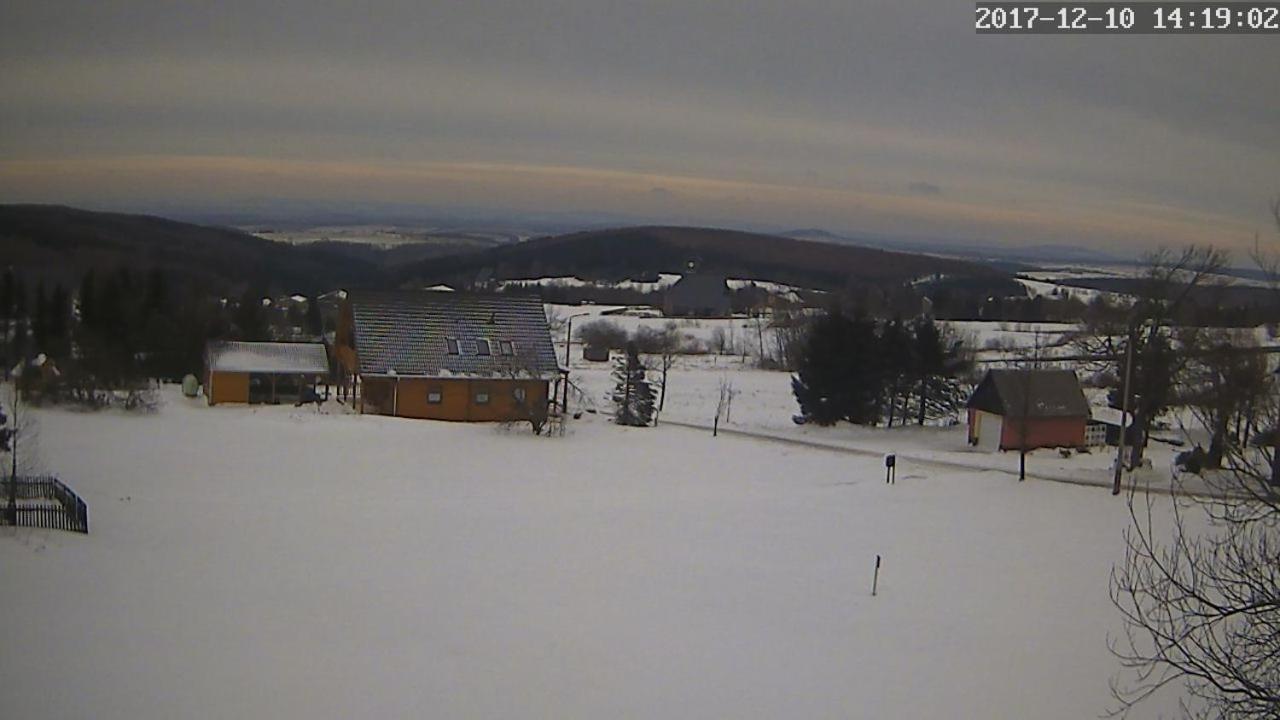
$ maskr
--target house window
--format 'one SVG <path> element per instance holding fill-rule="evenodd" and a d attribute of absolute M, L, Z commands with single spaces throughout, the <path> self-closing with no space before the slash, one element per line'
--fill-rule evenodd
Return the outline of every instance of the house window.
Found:
<path fill-rule="evenodd" d="M 476 340 L 477 353 L 476 354 L 480 356 L 488 356 L 491 354 L 489 340 L 481 338 Z"/>
<path fill-rule="evenodd" d="M 445 339 L 448 354 L 453 355 L 459 354 L 459 343 L 457 338 L 447 337 Z"/>
<path fill-rule="evenodd" d="M 489 402 L 490 397 L 488 391 L 477 391 L 475 394 L 475 403 L 481 405 L 490 403 Z"/>
<path fill-rule="evenodd" d="M 522 387 L 517 387 L 513 389 L 513 397 L 517 403 L 523 403 L 526 401 L 527 395 L 526 389 Z"/>
<path fill-rule="evenodd" d="M 512 341 L 508 340 L 499 340 L 499 346 L 501 355 L 506 356 L 510 356 L 514 355 L 514 346 Z"/>
<path fill-rule="evenodd" d="M 427 400 L 429 404 L 440 404 L 442 401 L 442 390 L 439 388 L 429 388 L 427 395 Z"/>

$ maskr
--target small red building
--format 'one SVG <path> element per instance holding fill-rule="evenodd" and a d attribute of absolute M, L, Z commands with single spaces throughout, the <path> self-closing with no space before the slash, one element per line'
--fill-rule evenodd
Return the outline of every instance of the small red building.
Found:
<path fill-rule="evenodd" d="M 1083 447 L 1090 409 L 1075 372 L 1068 370 L 990 370 L 968 400 L 968 443 L 972 445 L 993 450 L 1013 450 L 1049 447 Z"/>

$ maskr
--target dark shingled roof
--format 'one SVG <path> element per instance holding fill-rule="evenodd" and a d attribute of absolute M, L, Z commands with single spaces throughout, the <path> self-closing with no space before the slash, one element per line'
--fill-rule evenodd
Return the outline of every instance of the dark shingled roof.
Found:
<path fill-rule="evenodd" d="M 439 377 L 463 376 L 470 377 L 517 376 L 551 378 L 559 369 L 541 300 L 535 296 L 413 291 L 352 292 L 347 300 L 351 303 L 354 336 L 361 374 Z M 477 339 L 489 340 L 490 355 L 478 355 Z M 446 338 L 458 340 L 458 354 L 449 354 Z M 512 341 L 514 354 L 503 355 L 501 341 Z"/>
<path fill-rule="evenodd" d="M 687 311 L 709 311 L 714 314 L 728 314 L 731 307 L 729 292 L 725 276 L 713 274 L 695 274 L 685 275 L 678 281 L 667 289 L 665 299 L 667 307 L 678 312 Z"/>
<path fill-rule="evenodd" d="M 968 407 L 1008 417 L 1022 417 L 1025 408 L 1027 417 L 1036 418 L 1063 417 L 1090 417 L 1090 409 L 1074 370 L 1005 370 L 989 370 L 967 402 Z"/>

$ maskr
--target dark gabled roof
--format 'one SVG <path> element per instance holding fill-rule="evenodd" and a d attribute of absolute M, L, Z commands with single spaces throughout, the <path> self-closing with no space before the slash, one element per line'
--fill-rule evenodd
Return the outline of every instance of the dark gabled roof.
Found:
<path fill-rule="evenodd" d="M 710 274 L 687 274 L 666 290 L 666 299 L 668 303 L 684 307 L 699 308 L 727 308 L 729 304 L 729 292 L 725 276 Z"/>
<path fill-rule="evenodd" d="M 1074 370 L 1001 370 L 989 370 L 968 401 L 967 407 L 1009 417 L 1026 417 L 1038 418 L 1059 417 L 1090 417 L 1090 409 Z"/>
<path fill-rule="evenodd" d="M 353 333 L 361 374 L 439 377 L 553 377 L 559 369 L 541 300 L 535 296 L 411 291 L 352 292 L 349 298 L 353 322 Z M 489 340 L 490 355 L 478 355 L 477 339 Z M 501 341 L 512 341 L 515 355 L 503 355 Z M 449 354 L 446 338 L 458 340 L 458 354 Z"/>
<path fill-rule="evenodd" d="M 327 374 L 329 370 L 327 352 L 324 344 L 314 343 L 211 341 L 206 350 L 206 364 L 210 370 L 220 372 L 239 372 L 269 374 Z"/>

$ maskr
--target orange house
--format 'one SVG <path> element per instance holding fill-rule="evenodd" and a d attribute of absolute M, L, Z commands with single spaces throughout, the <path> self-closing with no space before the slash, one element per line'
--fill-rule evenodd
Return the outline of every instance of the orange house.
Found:
<path fill-rule="evenodd" d="M 344 302 L 335 339 L 335 352 L 340 369 L 339 396 L 352 401 L 359 412 L 403 417 L 457 421 L 495 421 L 532 420 L 537 428 L 548 415 L 551 383 L 560 372 L 540 298 L 529 296 L 423 291 L 371 291 L 350 293 Z"/>
<path fill-rule="evenodd" d="M 990 370 L 968 400 L 968 441 L 972 445 L 993 450 L 1015 450 L 1048 447 L 1083 447 L 1090 409 L 1075 373 L 1069 370 Z"/>

